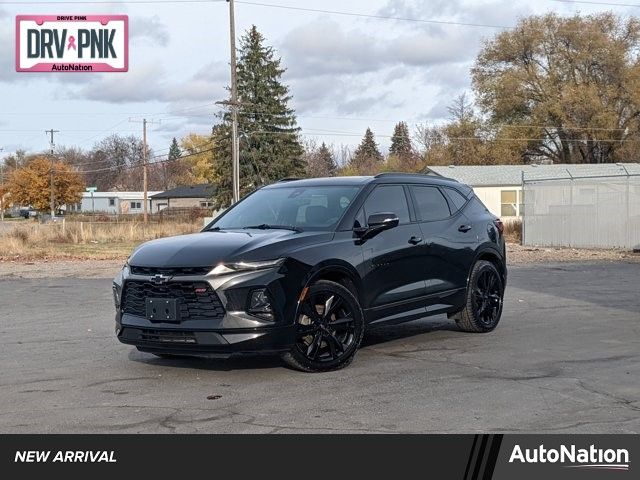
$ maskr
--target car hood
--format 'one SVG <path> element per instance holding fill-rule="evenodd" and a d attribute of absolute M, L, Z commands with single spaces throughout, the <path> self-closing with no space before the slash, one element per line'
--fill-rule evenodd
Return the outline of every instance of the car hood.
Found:
<path fill-rule="evenodd" d="M 296 249 L 308 245 L 328 241 L 332 238 L 333 234 L 326 232 L 297 232 L 285 230 L 251 230 L 249 231 L 206 231 L 194 234 L 170 237 L 147 242 L 139 246 L 132 254 L 129 259 L 130 265 L 145 267 L 191 267 L 214 266 L 222 262 L 254 261 L 274 259 L 286 256 Z"/>

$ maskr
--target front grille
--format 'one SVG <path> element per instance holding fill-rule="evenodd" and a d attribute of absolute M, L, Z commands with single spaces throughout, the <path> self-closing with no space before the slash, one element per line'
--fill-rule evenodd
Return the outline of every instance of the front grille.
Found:
<path fill-rule="evenodd" d="M 122 298 L 122 308 L 124 313 L 145 317 L 146 313 L 145 299 L 149 297 L 154 298 L 173 298 L 178 299 L 178 308 L 180 320 L 206 320 L 222 318 L 226 312 L 218 296 L 207 282 L 172 282 L 162 285 L 157 285 L 144 281 L 130 280 L 125 282 Z M 203 290 L 202 293 L 196 293 L 196 289 Z"/>
<path fill-rule="evenodd" d="M 208 274 L 212 270 L 212 266 L 198 267 L 166 267 L 162 268 L 158 267 L 152 267 L 130 266 L 131 274 L 148 276 L 163 275 L 172 277 L 175 276 L 203 276 Z"/>

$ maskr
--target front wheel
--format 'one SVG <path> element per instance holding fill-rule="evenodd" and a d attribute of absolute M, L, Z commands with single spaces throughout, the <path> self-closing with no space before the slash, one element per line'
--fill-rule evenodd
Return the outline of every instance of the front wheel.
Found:
<path fill-rule="evenodd" d="M 463 309 L 451 315 L 450 318 L 454 318 L 457 324 L 464 332 L 490 332 L 496 327 L 500 320 L 503 306 L 504 288 L 503 280 L 496 267 L 491 262 L 480 260 L 474 265 L 470 277 L 466 295 L 466 301 Z"/>
<path fill-rule="evenodd" d="M 336 282 L 320 280 L 308 288 L 306 295 L 299 305 L 295 323 L 296 333 L 295 343 L 291 351 L 283 355 L 283 359 L 290 367 L 307 372 L 318 372 L 340 369 L 351 363 L 360 344 L 364 333 L 364 315 L 358 301 L 351 291 Z"/>

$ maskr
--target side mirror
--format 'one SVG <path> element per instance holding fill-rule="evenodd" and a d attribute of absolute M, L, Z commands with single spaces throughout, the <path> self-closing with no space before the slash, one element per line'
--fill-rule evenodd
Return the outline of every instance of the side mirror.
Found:
<path fill-rule="evenodd" d="M 359 228 L 354 231 L 359 238 L 359 242 L 363 242 L 381 232 L 399 226 L 399 219 L 395 213 L 387 212 L 383 213 L 377 213 L 369 216 L 367 222 L 368 223 L 367 227 Z"/>
<path fill-rule="evenodd" d="M 390 213 L 387 212 L 383 213 L 379 213 L 373 214 L 368 217 L 368 225 L 369 229 L 375 229 L 379 231 L 390 229 L 395 227 L 399 225 L 399 219 L 395 213 Z"/>

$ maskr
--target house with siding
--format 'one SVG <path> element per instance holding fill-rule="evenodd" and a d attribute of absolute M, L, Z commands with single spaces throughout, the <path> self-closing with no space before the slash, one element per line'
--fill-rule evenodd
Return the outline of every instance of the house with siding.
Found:
<path fill-rule="evenodd" d="M 438 166 L 428 167 L 423 173 L 451 178 L 472 187 L 478 197 L 493 214 L 507 221 L 521 218 L 524 212 L 524 204 L 523 183 L 546 180 L 596 179 L 640 174 L 640 163 L 623 163 L 613 164 L 559 164 L 497 165 L 464 165 Z M 582 192 L 578 187 L 576 194 L 591 199 L 591 191 Z"/>
<path fill-rule="evenodd" d="M 215 194 L 216 190 L 215 186 L 210 184 L 198 184 L 194 185 L 180 186 L 173 189 L 162 192 L 158 192 L 151 196 L 152 208 L 152 212 L 156 213 L 168 208 L 213 208 L 213 203 L 212 199 Z"/>
<path fill-rule="evenodd" d="M 144 192 L 83 192 L 81 200 L 78 204 L 67 205 L 65 209 L 67 213 L 95 213 L 118 214 L 143 214 Z M 147 192 L 148 212 L 151 212 L 151 196 L 162 192 L 156 191 Z"/>

